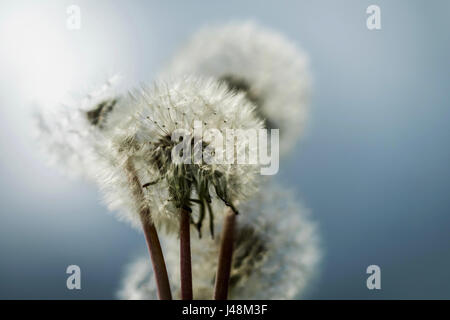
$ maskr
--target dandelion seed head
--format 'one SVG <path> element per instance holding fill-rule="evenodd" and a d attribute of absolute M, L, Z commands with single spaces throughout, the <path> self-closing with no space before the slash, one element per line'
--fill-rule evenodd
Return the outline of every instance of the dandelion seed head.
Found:
<path fill-rule="evenodd" d="M 121 100 L 119 92 L 119 76 L 113 76 L 101 86 L 94 89 L 88 94 L 80 98 L 73 98 L 71 102 L 59 106 L 50 110 L 39 110 L 34 117 L 37 140 L 50 165 L 59 167 L 68 177 L 81 177 L 91 180 L 95 180 L 96 164 L 100 152 L 99 147 L 104 141 L 101 131 L 104 127 L 107 117 Z"/>
<path fill-rule="evenodd" d="M 308 59 L 305 53 L 286 38 L 274 31 L 262 27 L 252 22 L 232 23 L 220 26 L 209 26 L 202 29 L 191 38 L 186 45 L 181 48 L 163 74 L 180 75 L 190 74 L 215 77 L 228 85 L 230 89 L 236 92 L 243 92 L 249 100 L 257 106 L 257 111 L 268 129 L 280 129 L 280 153 L 285 153 L 291 149 L 304 130 L 310 93 L 310 77 L 308 69 Z"/>
<path fill-rule="evenodd" d="M 262 121 L 254 115 L 255 106 L 245 98 L 244 94 L 238 94 L 229 91 L 226 85 L 215 80 L 184 77 L 177 80 L 168 80 L 155 83 L 152 87 L 144 86 L 132 94 L 132 102 L 115 110 L 107 121 L 108 150 L 112 150 L 111 168 L 106 167 L 102 185 L 111 208 L 122 212 L 121 217 L 139 226 L 139 209 L 146 205 L 151 213 L 151 220 L 158 228 L 162 228 L 169 232 L 178 230 L 179 214 L 180 208 L 185 206 L 193 208 L 192 217 L 196 220 L 205 218 L 196 202 L 205 207 L 211 206 L 214 211 L 223 204 L 232 206 L 250 195 L 256 188 L 256 180 L 259 173 L 258 165 L 216 163 L 208 164 L 204 162 L 195 163 L 195 156 L 191 164 L 176 164 L 172 158 L 172 153 L 176 145 L 181 142 L 172 140 L 174 133 L 180 130 L 190 139 L 186 142 L 191 146 L 192 157 L 197 153 L 201 153 L 207 146 L 217 152 L 225 152 L 225 148 L 213 139 L 209 140 L 203 136 L 197 136 L 196 126 L 201 125 L 216 129 L 225 136 L 227 129 L 250 129 L 257 130 L 263 127 Z M 139 207 L 130 203 L 129 180 L 123 172 L 123 166 L 131 162 L 142 188 L 143 198 Z M 237 151 L 242 149 L 241 142 L 237 138 L 233 146 Z"/>

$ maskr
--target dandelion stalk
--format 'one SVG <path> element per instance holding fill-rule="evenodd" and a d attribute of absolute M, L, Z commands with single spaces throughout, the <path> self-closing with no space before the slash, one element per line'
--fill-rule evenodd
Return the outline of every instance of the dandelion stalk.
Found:
<path fill-rule="evenodd" d="M 154 271 L 154 273 L 158 291 L 158 296 L 160 300 L 172 300 L 170 286 L 167 271 L 163 254 L 156 229 L 153 223 L 149 221 L 150 213 L 150 209 L 145 206 L 139 212 L 142 225 L 149 251 Z M 129 159 L 126 164 L 126 168 L 129 180 L 133 190 L 133 194 L 137 201 L 142 201 L 144 197 L 143 191 L 132 162 Z"/>
<path fill-rule="evenodd" d="M 190 211 L 183 207 L 180 211 L 180 264 L 181 286 L 181 300 L 193 300 L 192 279 L 191 254 L 190 241 Z"/>
<path fill-rule="evenodd" d="M 145 236 L 151 259 L 154 271 L 158 292 L 158 296 L 160 300 L 172 300 L 170 286 L 167 272 L 165 262 L 158 235 L 155 227 L 152 223 L 146 222 L 143 218 L 142 223 L 143 229 Z M 145 215 L 149 214 L 145 211 Z"/>
<path fill-rule="evenodd" d="M 232 261 L 233 252 L 234 232 L 236 221 L 236 215 L 232 209 L 228 209 L 224 218 L 224 222 L 222 234 L 219 254 L 218 267 L 217 269 L 215 286 L 214 297 L 215 300 L 227 300 L 228 295 L 228 291 L 230 276 Z"/>

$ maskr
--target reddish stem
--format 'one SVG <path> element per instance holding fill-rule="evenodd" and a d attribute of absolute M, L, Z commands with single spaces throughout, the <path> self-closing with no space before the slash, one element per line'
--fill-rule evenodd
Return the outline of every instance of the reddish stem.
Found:
<path fill-rule="evenodd" d="M 172 300 L 172 298 L 170 286 L 166 267 L 163 254 L 158 236 L 157 231 L 153 223 L 147 222 L 143 219 L 141 214 L 141 219 L 145 236 L 149 251 L 153 267 L 157 288 L 158 292 L 158 296 L 160 300 Z"/>
<path fill-rule="evenodd" d="M 157 287 L 159 300 L 172 300 L 171 291 L 167 271 L 163 254 L 156 229 L 153 223 L 148 219 L 151 215 L 150 210 L 146 205 L 139 213 L 142 226 L 145 236 L 152 263 Z M 131 190 L 135 200 L 138 204 L 143 204 L 145 199 L 141 184 L 137 175 L 133 162 L 129 159 L 125 164 L 125 169 L 131 186 Z"/>
<path fill-rule="evenodd" d="M 227 300 L 228 296 L 228 292 L 229 282 L 231 270 L 233 250 L 234 236 L 234 232 L 236 221 L 236 214 L 230 209 L 228 209 L 225 216 L 224 220 L 224 224 L 222 232 L 221 243 L 219 254 L 218 267 L 216 277 L 214 297 L 215 300 Z"/>
<path fill-rule="evenodd" d="M 180 212 L 180 264 L 181 286 L 181 300 L 193 300 L 192 279 L 191 259 L 190 236 L 190 212 L 183 208 Z"/>

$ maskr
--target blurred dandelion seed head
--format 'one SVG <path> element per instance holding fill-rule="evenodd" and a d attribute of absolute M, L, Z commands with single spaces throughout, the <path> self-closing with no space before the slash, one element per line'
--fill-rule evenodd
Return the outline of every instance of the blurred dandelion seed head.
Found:
<path fill-rule="evenodd" d="M 280 150 L 283 155 L 292 148 L 304 129 L 309 101 L 311 82 L 308 67 L 308 57 L 304 52 L 283 36 L 273 31 L 262 27 L 252 22 L 243 22 L 224 25 L 206 27 L 197 32 L 178 52 L 163 72 L 162 76 L 173 75 L 171 76 L 190 75 L 211 76 L 227 84 L 232 91 L 242 93 L 257 106 L 257 112 L 264 121 L 267 128 L 280 129 Z"/>
<path fill-rule="evenodd" d="M 99 129 L 103 128 L 107 116 L 120 100 L 119 86 L 120 82 L 120 77 L 116 75 L 107 80 L 103 85 L 93 89 L 86 95 L 80 98 L 72 98 L 71 102 L 60 105 L 52 110 L 43 108 L 35 113 L 35 127 L 37 142 L 48 160 L 49 164 L 57 166 L 69 177 L 81 177 L 91 180 L 95 180 L 97 163 L 101 159 L 100 146 L 104 141 L 104 137 Z"/>

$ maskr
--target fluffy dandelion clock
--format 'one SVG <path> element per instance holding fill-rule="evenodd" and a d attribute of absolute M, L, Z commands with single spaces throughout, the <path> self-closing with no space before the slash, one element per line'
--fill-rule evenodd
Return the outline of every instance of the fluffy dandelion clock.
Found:
<path fill-rule="evenodd" d="M 315 279 L 321 256 L 317 226 L 311 219 L 308 211 L 295 201 L 292 193 L 275 186 L 270 186 L 265 193 L 258 193 L 253 199 L 242 204 L 239 209 L 246 210 L 246 215 L 241 218 L 239 226 L 235 229 L 234 246 L 234 254 L 231 271 L 229 294 L 230 299 L 290 299 L 301 298 L 307 291 L 309 285 Z M 194 295 L 196 299 L 210 299 L 213 294 L 213 285 L 216 277 L 217 257 L 220 245 L 218 239 L 203 238 L 192 242 L 192 256 L 197 263 L 193 265 L 194 287 Z M 122 299 L 156 299 L 154 284 L 149 279 L 152 273 L 149 265 L 140 257 L 129 266 L 123 279 L 121 288 L 118 293 L 118 297 Z M 168 253 L 166 257 L 169 265 L 169 276 L 176 279 L 181 271 L 171 261 L 176 259 L 176 240 L 169 238 L 164 244 Z M 175 285 L 174 292 L 179 295 L 180 288 Z"/>
<path fill-rule="evenodd" d="M 93 90 L 87 95 L 79 99 L 74 99 L 70 102 L 52 110 L 41 111 L 35 114 L 38 143 L 48 157 L 50 164 L 58 166 L 68 175 L 72 177 L 81 177 L 95 179 L 97 168 L 96 164 L 99 160 L 103 136 L 102 132 L 105 128 L 106 119 L 121 100 L 119 89 L 119 76 L 114 76 L 101 86 Z"/>
<path fill-rule="evenodd" d="M 308 70 L 308 60 L 306 54 L 290 41 L 276 32 L 263 28 L 252 22 L 245 23 L 231 23 L 223 26 L 207 27 L 196 33 L 178 53 L 163 73 L 175 75 L 195 74 L 214 77 L 226 83 L 231 90 L 245 93 L 248 99 L 258 106 L 257 110 L 261 118 L 265 120 L 266 128 L 280 129 L 280 150 L 282 154 L 290 150 L 304 129 L 310 90 L 310 78 Z"/>
<path fill-rule="evenodd" d="M 250 195 L 256 188 L 259 166 L 255 163 L 236 164 L 239 151 L 253 152 L 257 149 L 247 146 L 245 136 L 247 130 L 258 130 L 263 127 L 262 121 L 257 118 L 254 112 L 254 105 L 246 99 L 244 94 L 230 92 L 225 84 L 212 80 L 205 80 L 194 78 L 184 78 L 176 81 L 156 83 L 152 88 L 145 87 L 132 93 L 131 103 L 122 107 L 112 114 L 109 121 L 113 122 L 119 119 L 114 126 L 110 124 L 108 148 L 115 151 L 114 168 L 105 168 L 106 172 L 104 183 L 106 196 L 113 209 L 122 209 L 119 204 L 120 198 L 124 197 L 122 204 L 128 202 L 130 189 L 125 176 L 116 179 L 115 175 L 120 170 L 119 165 L 126 166 L 132 165 L 142 188 L 145 205 L 149 206 L 152 215 L 148 217 L 157 226 L 169 232 L 177 231 L 179 226 L 179 210 L 183 208 L 191 211 L 199 229 L 204 218 L 212 216 L 215 207 L 221 208 L 221 204 L 231 207 L 236 212 L 236 204 Z M 123 210 L 123 217 L 135 224 L 140 219 L 135 210 Z M 185 153 L 180 159 L 183 163 L 176 163 L 173 158 L 176 148 Z M 207 161 L 206 157 L 212 154 L 220 161 Z M 231 159 L 226 157 L 230 152 L 235 154 Z"/>

